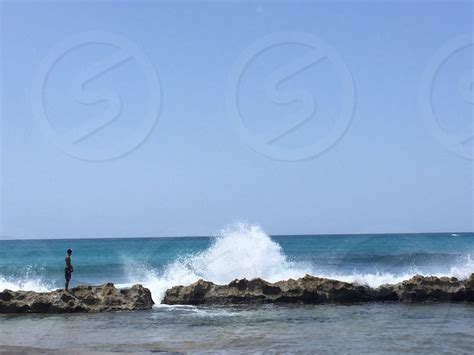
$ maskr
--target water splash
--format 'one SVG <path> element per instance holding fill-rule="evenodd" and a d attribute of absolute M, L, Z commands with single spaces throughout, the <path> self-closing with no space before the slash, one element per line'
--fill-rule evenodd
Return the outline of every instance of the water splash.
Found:
<path fill-rule="evenodd" d="M 474 270 L 474 264 L 470 256 L 458 262 L 456 266 L 446 270 L 433 270 L 429 273 L 420 271 L 415 265 L 404 269 L 402 273 L 378 272 L 361 272 L 357 270 L 347 273 L 342 273 L 337 270 L 324 270 L 314 265 L 301 262 L 296 263 L 288 260 L 279 244 L 274 241 L 264 232 L 260 226 L 238 223 L 224 229 L 219 237 L 215 238 L 209 248 L 202 252 L 181 257 L 170 264 L 161 272 L 145 265 L 135 267 L 133 272 L 129 274 L 130 284 L 140 282 L 150 289 L 154 298 L 157 303 L 161 301 L 167 288 L 177 285 L 187 285 L 195 282 L 200 279 L 211 281 L 218 284 L 226 284 L 237 278 L 245 278 L 250 279 L 259 277 L 271 282 L 293 278 L 299 278 L 307 274 L 375 287 L 389 283 L 397 283 L 410 278 L 415 274 L 441 276 L 454 276 L 460 278 L 467 278 Z"/>
<path fill-rule="evenodd" d="M 40 292 L 45 292 L 53 290 L 55 288 L 53 284 L 49 283 L 38 277 L 36 278 L 8 278 L 0 276 L 0 291 L 6 289 L 14 291 L 23 290 L 33 291 Z"/>
<path fill-rule="evenodd" d="M 287 259 L 280 246 L 275 242 L 258 226 L 239 223 L 223 230 L 220 236 L 215 238 L 211 246 L 203 252 L 179 258 L 165 268 L 164 273 L 159 273 L 155 270 L 148 268 L 145 273 L 143 266 L 139 272 L 142 276 L 140 281 L 151 290 L 155 300 L 161 300 L 167 288 L 177 285 L 183 285 L 190 284 L 200 279 L 209 280 L 219 284 L 228 283 L 237 278 L 245 278 L 249 279 L 260 277 L 272 282 L 284 279 L 301 277 L 311 272 L 311 268 L 303 264 L 292 263 Z M 136 269 L 134 275 L 130 275 L 131 282 L 137 274 Z"/>

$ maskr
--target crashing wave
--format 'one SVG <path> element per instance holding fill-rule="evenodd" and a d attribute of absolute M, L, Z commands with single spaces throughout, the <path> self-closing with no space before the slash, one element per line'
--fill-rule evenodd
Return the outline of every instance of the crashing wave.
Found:
<path fill-rule="evenodd" d="M 220 236 L 215 238 L 211 246 L 205 251 L 179 258 L 167 266 L 164 271 L 159 271 L 150 267 L 142 266 L 129 273 L 130 284 L 140 282 L 150 289 L 155 300 L 162 300 L 167 289 L 177 285 L 189 285 L 201 279 L 207 280 L 218 284 L 226 284 L 235 279 L 251 279 L 259 277 L 270 282 L 302 277 L 307 274 L 353 283 L 375 287 L 385 284 L 394 284 L 411 278 L 414 274 L 440 276 L 452 276 L 465 279 L 474 271 L 474 262 L 468 254 L 458 265 L 450 268 L 448 273 L 440 271 L 430 273 L 422 272 L 415 267 L 398 274 L 387 272 L 376 272 L 362 273 L 356 270 L 346 274 L 334 271 L 327 271 L 305 262 L 292 262 L 287 258 L 279 244 L 274 241 L 258 226 L 239 223 L 223 230 Z"/>

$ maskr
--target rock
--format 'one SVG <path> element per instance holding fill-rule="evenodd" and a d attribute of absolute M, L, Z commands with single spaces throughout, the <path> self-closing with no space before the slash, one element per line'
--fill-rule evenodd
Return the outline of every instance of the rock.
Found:
<path fill-rule="evenodd" d="M 73 288 L 68 291 L 63 290 L 59 290 L 43 293 L 39 293 L 31 291 L 15 291 L 5 290 L 0 293 L 0 313 L 67 313 L 90 312 L 126 311 L 151 309 L 154 303 L 149 290 L 141 285 L 135 285 L 130 288 L 118 289 L 111 283 L 98 286 L 80 286 Z"/>
<path fill-rule="evenodd" d="M 474 302 L 474 272 L 468 279 L 464 281 L 466 296 L 466 300 L 469 302 Z"/>
<path fill-rule="evenodd" d="M 410 303 L 415 302 L 452 302 L 467 301 L 466 294 L 466 283 L 455 278 L 442 277 L 440 278 L 432 276 L 426 277 L 416 275 L 410 279 L 392 286 L 392 288 L 396 293 L 400 302 Z"/>
<path fill-rule="evenodd" d="M 463 281 L 453 278 L 429 276 L 425 277 L 417 275 L 410 279 L 394 285 L 384 285 L 375 289 L 367 286 L 354 284 L 341 281 L 316 277 L 308 275 L 296 280 L 292 279 L 271 283 L 259 278 L 249 280 L 245 279 L 235 280 L 226 285 L 217 285 L 208 281 L 200 280 L 189 286 L 175 286 L 167 290 L 162 303 L 167 304 L 186 304 L 190 305 L 209 304 L 238 304 L 261 303 L 293 303 L 316 304 L 332 303 L 343 304 L 374 302 L 449 302 L 474 301 L 474 273 L 470 278 Z"/>
<path fill-rule="evenodd" d="M 162 303 L 169 304 L 231 304 L 254 303 L 343 303 L 366 302 L 372 299 L 372 291 L 369 287 L 356 285 L 336 280 L 330 280 L 307 275 L 297 280 L 291 279 L 274 283 L 270 283 L 259 278 L 251 280 L 244 279 L 233 281 L 227 285 L 216 285 L 211 282 L 200 280 L 190 286 L 176 286 L 168 290 Z"/>

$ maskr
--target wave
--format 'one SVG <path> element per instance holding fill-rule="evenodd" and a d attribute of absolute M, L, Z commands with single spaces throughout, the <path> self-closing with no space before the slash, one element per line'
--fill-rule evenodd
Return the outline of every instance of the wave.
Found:
<path fill-rule="evenodd" d="M 453 276 L 464 279 L 474 272 L 474 262 L 470 255 L 460 258 L 458 264 L 448 270 L 428 273 L 413 266 L 398 273 L 382 272 L 361 272 L 357 270 L 347 273 L 326 270 L 305 261 L 297 262 L 289 260 L 278 243 L 274 241 L 258 226 L 239 223 L 223 230 L 220 236 L 216 237 L 210 247 L 202 252 L 181 257 L 167 266 L 163 272 L 145 265 L 134 268 L 128 275 L 131 284 L 140 282 L 150 289 L 154 298 L 157 303 L 162 300 L 167 289 L 177 285 L 187 285 L 203 279 L 219 284 L 226 284 L 235 279 L 245 278 L 250 279 L 258 277 L 271 282 L 302 277 L 307 274 L 375 287 L 389 283 L 397 283 L 410 278 L 415 274 L 441 276 Z"/>
<path fill-rule="evenodd" d="M 275 242 L 258 226 L 250 226 L 240 223 L 228 228 L 224 229 L 219 237 L 215 237 L 211 246 L 205 251 L 191 255 L 181 257 L 167 266 L 162 273 L 152 268 L 145 266 L 138 267 L 129 274 L 130 284 L 138 280 L 151 290 L 155 300 L 161 300 L 166 290 L 172 286 L 190 284 L 200 279 L 204 279 L 219 283 L 227 283 L 236 278 L 250 278 L 260 277 L 270 281 L 277 281 L 283 279 L 298 277 L 310 272 L 310 268 L 302 263 L 296 264 L 288 261 L 280 246 Z"/>
<path fill-rule="evenodd" d="M 14 291 L 23 290 L 33 291 L 40 292 L 47 292 L 55 289 L 54 284 L 44 281 L 41 277 L 23 278 L 14 278 L 4 277 L 0 276 L 0 291 L 7 289 Z"/>
<path fill-rule="evenodd" d="M 319 255 L 305 254 L 304 260 L 290 260 L 284 252 L 281 246 L 266 234 L 260 226 L 238 223 L 224 229 L 219 236 L 214 238 L 210 246 L 204 251 L 178 257 L 166 266 L 152 266 L 145 264 L 137 264 L 132 255 L 120 265 L 124 268 L 124 273 L 120 275 L 120 282 L 126 282 L 116 286 L 124 287 L 139 283 L 150 289 L 156 303 L 160 302 L 168 288 L 178 285 L 188 285 L 200 279 L 204 279 L 219 284 L 226 284 L 235 279 L 260 277 L 271 282 L 302 277 L 306 274 L 376 287 L 388 283 L 397 283 L 410 278 L 415 274 L 441 276 L 452 276 L 464 279 L 474 272 L 474 261 L 470 254 L 459 254 L 416 253 L 397 255 L 373 255 L 348 253 L 338 257 L 337 254 Z M 0 272 L 0 289 L 27 290 L 42 292 L 53 290 L 58 284 L 49 282 L 43 277 L 47 270 L 36 267 L 20 275 Z M 113 272 L 102 273 L 100 277 L 112 282 L 120 266 L 114 265 Z M 59 274 L 53 278 L 57 281 L 63 276 Z M 326 259 L 319 263 L 317 258 Z M 354 268 L 348 270 L 348 265 Z"/>
<path fill-rule="evenodd" d="M 55 287 L 54 284 L 45 280 L 40 274 L 44 272 L 44 268 L 36 265 L 27 265 L 19 270 L 15 268 L 7 268 L 0 273 L 0 291 L 7 289 L 14 291 L 23 290 L 42 292 L 52 291 Z"/>

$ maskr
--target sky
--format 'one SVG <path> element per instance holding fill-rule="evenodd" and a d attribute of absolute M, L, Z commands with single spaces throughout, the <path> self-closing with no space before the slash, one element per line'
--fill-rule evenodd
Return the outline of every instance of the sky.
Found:
<path fill-rule="evenodd" d="M 261 225 L 268 234 L 298 234 L 464 232 L 474 231 L 473 104 L 473 1 L 266 1 L 262 2 L 206 1 L 72 1 L 1 1 L 1 208 L 0 235 L 9 238 L 145 237 L 214 235 L 227 225 L 241 221 Z"/>

